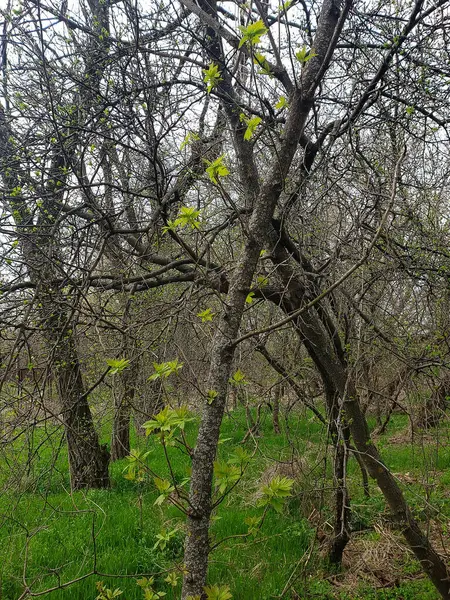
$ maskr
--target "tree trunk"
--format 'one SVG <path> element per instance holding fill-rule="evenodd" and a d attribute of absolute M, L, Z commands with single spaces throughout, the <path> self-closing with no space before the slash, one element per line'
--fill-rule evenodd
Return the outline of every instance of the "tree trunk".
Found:
<path fill-rule="evenodd" d="M 235 386 L 230 386 L 228 394 L 228 408 L 232 410 L 236 410 L 238 405 L 238 397 L 237 390 Z"/>
<path fill-rule="evenodd" d="M 397 524 L 411 549 L 427 574 L 441 595 L 446 600 L 450 599 L 450 574 L 444 562 L 434 549 L 426 535 L 421 530 L 418 524 L 412 515 L 401 490 L 397 482 L 383 462 L 375 446 L 371 440 L 369 430 L 357 399 L 356 390 L 350 386 L 344 393 L 346 398 L 344 405 L 355 444 L 362 456 L 370 476 L 376 480 L 390 508 L 394 520 Z"/>
<path fill-rule="evenodd" d="M 345 442 L 342 440 L 335 445 L 335 452 L 333 465 L 334 469 L 335 499 L 335 512 L 333 537 L 328 556 L 329 562 L 337 567 L 341 567 L 343 553 L 347 544 L 350 539 L 349 519 L 351 514 L 350 505 L 346 483 L 347 449 Z"/>
<path fill-rule="evenodd" d="M 398 525 L 404 536 L 407 543 L 444 599 L 450 599 L 450 575 L 444 562 L 436 552 L 413 517 L 398 483 L 383 463 L 377 450 L 371 439 L 367 422 L 361 408 L 355 386 L 348 372 L 345 357 L 331 320 L 324 308 L 317 305 L 306 310 L 294 320 L 297 332 L 320 373 L 324 382 L 325 388 L 339 394 L 346 422 L 362 460 L 369 474 L 378 484 L 390 508 L 394 520 Z M 291 264 L 292 258 L 287 251 L 278 244 L 272 254 L 279 275 L 286 287 L 283 297 L 282 307 L 288 313 L 299 309 L 308 298 L 304 283 L 308 281 L 307 274 L 301 274 L 301 269 L 297 264 L 294 270 Z M 317 294 L 313 286 L 312 293 Z"/>
<path fill-rule="evenodd" d="M 114 414 L 113 429 L 111 443 L 111 461 L 119 460 L 129 455 L 130 451 L 130 428 L 131 404 L 134 394 L 134 389 L 129 390 L 130 398 L 125 393 L 116 401 L 114 409 Z"/>
<path fill-rule="evenodd" d="M 84 388 L 80 366 L 74 340 L 71 334 L 67 334 L 65 340 L 58 343 L 53 347 L 53 360 L 56 367 L 56 377 L 59 397 L 65 429 L 65 434 L 68 450 L 71 486 L 72 491 L 83 488 L 103 488 L 108 487 L 110 482 L 108 473 L 109 455 L 106 446 L 100 444 Z"/>
<path fill-rule="evenodd" d="M 281 433 L 279 418 L 280 408 L 280 397 L 282 394 L 282 383 L 280 382 L 273 387 L 272 394 L 272 420 L 274 432 L 277 434 Z"/>
<path fill-rule="evenodd" d="M 10 203 L 18 231 L 21 253 L 31 281 L 35 284 L 36 290 L 35 302 L 42 332 L 49 352 L 49 360 L 54 365 L 60 405 L 62 411 L 68 450 L 72 489 L 95 487 L 107 487 L 109 483 L 108 467 L 109 455 L 105 447 L 100 445 L 85 392 L 74 334 L 73 311 L 72 305 L 77 303 L 72 295 L 66 295 L 53 282 L 61 272 L 64 262 L 60 255 L 57 221 L 64 195 L 53 181 L 60 181 L 68 165 L 67 160 L 74 148 L 57 149 L 52 157 L 49 175 L 54 177 L 49 180 L 36 221 L 23 198 L 12 195 Z M 20 167 L 14 159 L 14 147 L 11 142 L 12 130 L 0 105 L 0 165 L 6 188 L 11 190 L 20 184 L 19 173 Z"/>
<path fill-rule="evenodd" d="M 145 429 L 141 426 L 164 408 L 164 402 L 161 383 L 160 380 L 156 380 L 150 383 L 150 397 L 146 396 L 138 398 L 134 397 L 133 418 L 135 430 L 137 435 L 141 436 L 145 436 Z"/>
<path fill-rule="evenodd" d="M 340 567 L 344 550 L 350 538 L 350 529 L 349 522 L 351 514 L 350 507 L 350 501 L 346 484 L 346 471 L 348 455 L 349 438 L 348 429 L 345 425 L 339 401 L 339 394 L 335 389 L 326 384 L 325 388 L 325 392 L 327 411 L 329 418 L 329 429 L 334 451 L 333 460 L 333 473 L 335 492 L 335 509 L 334 528 L 333 538 L 331 542 L 328 557 L 331 564 Z"/>
<path fill-rule="evenodd" d="M 231 371 L 235 347 L 233 343 L 238 334 L 247 297 L 262 249 L 267 243 L 269 228 L 277 202 L 283 190 L 288 172 L 304 131 L 305 125 L 314 101 L 315 92 L 329 64 L 347 13 L 350 8 L 350 0 L 342 6 L 337 0 L 324 0 L 318 21 L 314 41 L 315 56 L 303 68 L 300 87 L 292 92 L 282 140 L 277 150 L 277 157 L 262 186 L 254 160 L 252 143 L 245 140 L 245 128 L 239 118 L 240 109 L 227 68 L 224 63 L 221 43 L 213 26 L 206 27 L 207 50 L 212 60 L 219 62 L 222 78 L 218 85 L 233 134 L 245 204 L 252 209 L 246 233 L 247 239 L 230 281 L 230 285 L 212 345 L 212 354 L 207 389 L 216 391 L 217 395 L 213 403 L 204 406 L 192 463 L 192 472 L 189 498 L 190 510 L 187 522 L 187 534 L 184 558 L 186 572 L 183 583 L 182 600 L 190 596 L 203 596 L 207 573 L 209 549 L 209 524 L 212 507 L 212 490 L 213 468 L 226 401 L 228 381 Z M 208 15 L 217 16 L 217 3 L 213 0 L 209 2 L 202 1 L 198 4 Z"/>
<path fill-rule="evenodd" d="M 378 484 L 390 508 L 393 520 L 398 526 L 408 545 L 443 598 L 450 600 L 450 575 L 444 562 L 434 549 L 427 537 L 422 531 L 411 513 L 403 494 L 396 480 L 385 465 L 371 439 L 367 422 L 362 412 L 355 387 L 344 366 L 336 355 L 324 328 L 315 311 L 308 310 L 295 322 L 305 341 L 309 352 L 323 377 L 331 382 L 340 395 L 347 422 L 357 450 L 360 454 L 369 474 Z"/>
<path fill-rule="evenodd" d="M 139 355 L 136 342 L 130 334 L 130 329 L 133 319 L 132 310 L 133 302 L 132 298 L 121 297 L 123 309 L 123 356 L 130 361 L 128 368 L 124 369 L 120 377 L 121 391 L 120 395 L 115 397 L 113 428 L 111 442 L 111 458 L 113 461 L 122 459 L 130 454 L 130 435 L 131 415 L 134 402 L 139 372 Z"/>
<path fill-rule="evenodd" d="M 258 344 L 255 349 L 257 351 L 262 354 L 273 369 L 282 376 L 284 381 L 291 387 L 300 402 L 306 407 L 313 412 L 319 421 L 325 425 L 328 424 L 326 420 L 315 406 L 306 400 L 304 392 L 293 378 L 289 374 L 286 370 L 269 352 L 263 344 Z"/>

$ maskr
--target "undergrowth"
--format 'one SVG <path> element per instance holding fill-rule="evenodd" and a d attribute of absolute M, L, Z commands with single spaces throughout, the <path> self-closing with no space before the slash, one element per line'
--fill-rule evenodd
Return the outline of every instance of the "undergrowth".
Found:
<path fill-rule="evenodd" d="M 138 600 L 144 596 L 135 581 L 140 578 L 154 576 L 154 586 L 168 600 L 180 597 L 181 572 L 175 570 L 183 559 L 184 517 L 175 506 L 155 505 L 157 494 L 152 485 L 128 480 L 123 477 L 127 460 L 111 464 L 112 489 L 70 493 L 66 453 L 60 428 L 35 429 L 32 440 L 20 436 L 1 458 L 0 474 L 3 491 L 0 501 L 0 576 L 2 600 L 17 600 L 23 594 L 25 582 L 35 592 L 57 589 L 40 597 L 55 600 L 95 600 L 97 593 L 96 582 L 103 581 L 105 589 L 121 589 L 123 600 Z M 309 414 L 291 414 L 280 435 L 273 433 L 269 412 L 263 414 L 258 434 L 247 439 L 246 448 L 254 457 L 238 486 L 219 507 L 211 527 L 212 544 L 225 540 L 211 555 L 209 578 L 213 584 L 229 586 L 234 600 L 264 600 L 272 598 L 325 598 L 381 600 L 418 598 L 432 600 L 438 597 L 412 558 L 402 565 L 404 576 L 387 589 L 378 589 L 362 580 L 351 589 L 339 582 L 345 581 L 345 573 L 335 575 L 327 568 L 323 550 L 333 512 L 332 503 L 331 452 L 325 452 L 326 430 Z M 399 477 L 414 512 L 425 528 L 437 519 L 444 529 L 450 517 L 448 486 L 450 479 L 450 446 L 443 441 L 448 432 L 441 430 L 438 443 L 399 443 L 393 438 L 407 427 L 406 418 L 395 414 L 385 434 L 378 442 L 386 462 Z M 379 489 L 372 482 L 370 499 L 363 495 L 359 467 L 351 457 L 348 478 L 353 512 L 352 526 L 367 543 L 383 543 L 380 528 L 389 528 L 389 516 Z M 248 536 L 247 518 L 262 514 L 257 505 L 258 491 L 266 472 L 278 464 L 289 464 L 294 458 L 298 466 L 293 494 L 280 513 L 269 511 L 259 534 Z M 238 410 L 224 417 L 220 457 L 225 458 L 240 444 L 247 430 L 245 411 Z M 154 435 L 147 438 L 133 436 L 133 447 L 149 451 L 148 464 L 162 477 L 168 477 L 169 472 L 163 452 Z M 180 482 L 189 476 L 189 459 L 175 448 L 168 448 L 175 477 Z M 197 423 L 189 423 L 186 430 L 188 441 L 194 443 Z M 158 534 L 173 532 L 165 544 L 156 544 Z M 106 443 L 110 432 L 105 427 L 102 433 Z M 173 572 L 172 584 L 165 579 Z"/>

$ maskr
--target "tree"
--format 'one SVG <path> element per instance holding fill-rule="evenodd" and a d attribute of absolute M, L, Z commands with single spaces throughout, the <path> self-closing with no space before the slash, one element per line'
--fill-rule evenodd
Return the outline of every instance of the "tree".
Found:
<path fill-rule="evenodd" d="M 51 271 L 25 272 L 18 267 L 17 251 L 2 290 L 11 298 L 20 298 L 46 281 L 49 315 L 63 305 L 62 319 L 82 313 L 91 325 L 99 319 L 117 328 L 117 315 L 108 314 L 105 303 L 119 293 L 125 307 L 129 296 L 164 287 L 188 313 L 198 301 L 197 317 L 211 323 L 214 331 L 208 379 L 196 386 L 203 399 L 202 418 L 192 464 L 183 599 L 203 594 L 207 576 L 214 462 L 236 347 L 290 326 L 308 353 L 322 379 L 329 430 L 334 446 L 336 510 L 332 560 L 338 564 L 348 538 L 349 501 L 344 478 L 349 451 L 359 454 L 362 463 L 381 488 L 404 537 L 443 597 L 449 597 L 447 569 L 414 519 L 398 485 L 371 440 L 360 400 L 359 371 L 364 368 L 354 347 L 364 323 L 381 333 L 400 281 L 405 297 L 418 287 L 416 273 L 437 272 L 436 253 L 423 250 L 430 238 L 411 214 L 431 188 L 442 181 L 445 169 L 436 163 L 446 131 L 447 98 L 439 79 L 449 76 L 439 57 L 446 49 L 441 10 L 445 10 L 445 0 L 366 9 L 333 0 L 309 6 L 286 3 L 274 10 L 266 4 L 238 5 L 234 15 L 219 2 L 162 3 L 146 12 L 127 2 L 90 4 L 77 14 L 62 13 L 57 5 L 44 8 L 32 0 L 26 5 L 36 25 L 34 32 L 22 28 L 25 11 L 10 20 L 5 39 L 16 48 L 9 55 L 17 70 L 4 68 L 5 96 L 3 179 L 8 193 L 11 248 L 24 221 L 33 233 L 34 224 L 25 220 L 35 197 L 53 198 L 45 207 L 60 236 L 39 236 L 34 247 L 51 245 Z M 101 313 L 94 316 L 89 299 L 97 293 L 106 300 Z M 60 327 L 46 319 L 44 332 L 68 333 L 79 325 Z M 128 416 L 116 420 L 127 447 Z M 123 353 L 131 353 L 127 326 L 121 330 Z M 21 89 L 24 76 L 34 81 L 25 98 Z M 435 227 L 443 247 L 447 238 L 436 218 Z M 25 67 L 20 59 L 23 47 L 32 58 Z M 364 302 L 378 308 L 367 318 Z M 89 393 L 102 383 L 106 371 L 88 389 Z M 407 305 L 395 309 L 398 316 L 408 312 Z M 52 25 L 43 27 L 42 9 Z M 9 138 L 28 141 L 8 146 Z M 60 265 L 71 264 L 70 277 Z M 77 398 L 87 398 L 80 384 Z"/>

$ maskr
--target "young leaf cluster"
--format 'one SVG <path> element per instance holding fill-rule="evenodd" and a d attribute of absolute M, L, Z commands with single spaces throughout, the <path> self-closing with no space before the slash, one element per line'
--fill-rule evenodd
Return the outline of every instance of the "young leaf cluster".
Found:
<path fill-rule="evenodd" d="M 256 129 L 261 122 L 262 121 L 261 117 L 257 116 L 251 118 L 247 117 L 244 113 L 240 113 L 240 118 L 241 122 L 244 122 L 247 126 L 246 130 L 244 134 L 244 139 L 248 141 L 252 138 L 256 131 Z"/>
<path fill-rule="evenodd" d="M 223 80 L 220 73 L 219 66 L 212 62 L 207 69 L 203 69 L 204 77 L 203 81 L 207 86 L 207 92 L 209 95 L 213 88 L 217 86 L 219 82 Z"/>
<path fill-rule="evenodd" d="M 144 452 L 138 449 L 131 449 L 129 454 L 126 458 L 128 462 L 123 472 L 124 474 L 124 478 L 133 481 L 140 483 L 145 479 L 146 468 L 145 461 L 147 457 L 150 453 L 150 451 Z"/>
<path fill-rule="evenodd" d="M 179 214 L 175 220 L 169 220 L 167 226 L 162 227 L 164 233 L 170 230 L 174 231 L 178 228 L 182 228 L 189 227 L 192 229 L 200 229 L 200 222 L 198 218 L 200 214 L 200 210 L 196 210 L 194 207 L 181 207 Z"/>
<path fill-rule="evenodd" d="M 183 363 L 179 363 L 178 359 L 174 359 L 176 360 L 160 363 L 153 363 L 153 365 L 155 372 L 149 377 L 149 381 L 154 381 L 160 378 L 162 379 L 167 378 L 172 374 L 175 373 L 177 374 L 183 367 Z"/>
<path fill-rule="evenodd" d="M 239 48 L 240 48 L 247 43 L 252 46 L 257 45 L 260 41 L 261 37 L 267 33 L 268 29 L 262 20 L 257 21 L 246 26 L 240 26 L 239 28 L 242 34 L 239 44 Z"/>
<path fill-rule="evenodd" d="M 112 375 L 120 373 L 129 366 L 130 360 L 128 359 L 107 359 L 106 362 L 109 367 L 109 369 L 108 374 Z"/>
<path fill-rule="evenodd" d="M 166 406 L 163 410 L 158 413 L 154 418 L 141 425 L 146 431 L 147 436 L 153 432 L 158 431 L 162 439 L 167 439 L 167 437 L 172 437 L 177 429 L 184 430 L 186 423 L 195 420 L 191 417 L 187 407 L 183 406 L 175 409 Z"/>
<path fill-rule="evenodd" d="M 213 184 L 217 185 L 220 177 L 225 177 L 229 175 L 229 171 L 227 167 L 223 164 L 224 155 L 220 155 L 215 161 L 211 162 L 205 159 L 207 165 L 206 172 L 208 175 L 210 180 Z"/>
<path fill-rule="evenodd" d="M 259 502 L 259 506 L 266 506 L 274 508 L 277 512 L 281 512 L 285 499 L 292 495 L 292 489 L 294 482 L 293 480 L 285 477 L 278 476 L 270 481 L 270 483 L 262 487 L 262 496 Z"/>

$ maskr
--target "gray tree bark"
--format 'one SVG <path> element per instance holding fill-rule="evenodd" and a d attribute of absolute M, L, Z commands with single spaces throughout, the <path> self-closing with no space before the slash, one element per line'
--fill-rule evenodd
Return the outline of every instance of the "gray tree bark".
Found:
<path fill-rule="evenodd" d="M 21 196 L 11 195 L 10 204 L 16 222 L 22 255 L 31 281 L 35 284 L 39 318 L 43 334 L 54 369 L 68 449 L 71 484 L 72 489 L 95 487 L 107 487 L 109 483 L 108 465 L 109 454 L 106 448 L 100 444 L 94 425 L 83 382 L 74 333 L 73 310 L 71 305 L 77 299 L 67 297 L 53 282 L 60 277 L 63 263 L 58 248 L 56 223 L 60 212 L 62 193 L 56 185 L 60 182 L 67 164 L 67 157 L 74 148 L 54 152 L 48 185 L 43 191 L 42 207 L 36 223 L 27 207 L 26 202 Z M 0 107 L 0 171 L 7 189 L 11 190 L 20 188 L 19 174 L 22 168 L 14 158 L 14 148 L 10 141 L 12 133 L 4 111 Z"/>
<path fill-rule="evenodd" d="M 323 309 L 314 307 L 307 310 L 294 321 L 296 329 L 322 377 L 326 389 L 332 391 L 339 397 L 342 412 L 351 434 L 357 451 L 369 474 L 378 484 L 390 508 L 393 519 L 402 533 L 408 545 L 443 598 L 450 599 L 450 574 L 443 559 L 439 556 L 413 516 L 397 481 L 383 462 L 371 438 L 367 422 L 361 408 L 356 388 L 348 372 L 344 354 L 339 346 L 338 340 L 329 326 L 330 320 L 325 318 Z M 278 274 L 285 283 L 286 289 L 283 301 L 283 309 L 288 313 L 297 310 L 307 298 L 304 281 L 289 265 L 289 258 L 281 248 L 274 252 Z"/>
<path fill-rule="evenodd" d="M 293 91 L 283 139 L 278 149 L 277 161 L 260 189 L 258 173 L 254 164 L 251 144 L 243 139 L 244 130 L 238 116 L 239 107 L 233 103 L 234 95 L 226 69 L 222 73 L 221 93 L 230 100 L 224 105 L 234 136 L 234 141 L 239 165 L 241 182 L 245 187 L 246 203 L 253 207 L 248 226 L 247 240 L 240 259 L 235 268 L 213 343 L 208 384 L 208 389 L 216 391 L 217 396 L 212 404 L 205 403 L 203 411 L 193 459 L 189 499 L 190 503 L 184 561 L 186 572 L 183 583 L 182 599 L 197 595 L 203 597 L 207 574 L 209 550 L 209 526 L 212 507 L 212 490 L 213 468 L 226 400 L 228 380 L 230 376 L 234 351 L 233 341 L 238 333 L 247 296 L 262 248 L 267 242 L 267 233 L 277 201 L 284 187 L 284 182 L 304 130 L 305 123 L 311 109 L 316 88 L 328 65 L 349 5 L 341 6 L 340 2 L 333 0 L 324 0 L 314 42 L 314 48 L 317 56 L 310 60 L 304 69 L 300 88 Z M 215 58 L 222 56 L 220 42 L 213 28 L 207 27 L 207 39 L 211 40 L 208 50 Z M 203 7 L 207 13 L 216 16 L 217 8 L 214 1 Z"/>

